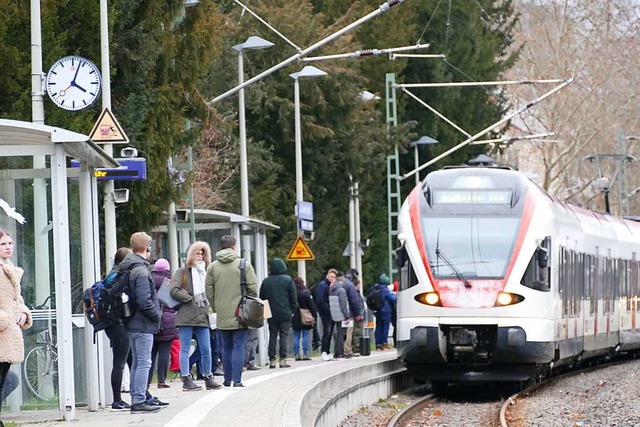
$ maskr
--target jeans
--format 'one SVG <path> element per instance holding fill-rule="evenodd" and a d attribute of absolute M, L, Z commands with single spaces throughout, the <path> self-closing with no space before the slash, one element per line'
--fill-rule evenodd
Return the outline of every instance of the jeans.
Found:
<path fill-rule="evenodd" d="M 241 383 L 241 380 L 245 357 L 245 345 L 248 329 L 236 329 L 234 330 L 219 330 L 221 339 L 222 349 L 222 361 L 224 373 L 224 381 L 227 382 Z"/>
<path fill-rule="evenodd" d="M 153 377 L 154 368 L 156 364 L 155 360 L 157 355 L 157 363 L 158 383 L 165 383 L 169 367 L 169 363 L 171 346 L 171 341 L 154 341 L 152 348 L 152 364 L 150 369 L 148 383 L 151 384 Z"/>
<path fill-rule="evenodd" d="M 287 352 L 289 331 L 291 328 L 291 321 L 279 322 L 274 322 L 270 318 L 268 322 L 270 337 L 268 347 L 268 352 L 269 360 L 275 360 L 276 356 L 276 347 L 279 336 L 280 341 L 279 348 L 279 354 L 281 363 L 285 358 L 286 360 Z"/>
<path fill-rule="evenodd" d="M 146 396 L 148 376 L 151 365 L 151 352 L 153 344 L 154 335 L 150 333 L 134 332 L 129 333 L 131 341 L 131 347 L 133 355 L 133 361 L 131 369 L 130 391 L 132 404 L 140 404 L 147 400 Z"/>
<path fill-rule="evenodd" d="M 347 329 L 342 327 L 342 321 L 338 322 L 334 322 L 334 327 L 336 331 L 335 338 L 334 348 L 334 352 L 333 357 L 336 358 L 342 357 L 344 354 L 344 350 L 345 330 Z"/>
<path fill-rule="evenodd" d="M 111 384 L 114 402 L 118 402 L 122 400 L 121 394 L 123 374 L 124 367 L 130 353 L 131 343 L 129 334 L 122 325 L 117 324 L 109 327 L 104 330 L 108 338 L 109 338 L 112 349 L 113 361 L 113 365 L 111 373 Z"/>
<path fill-rule="evenodd" d="M 198 327 L 184 326 L 179 326 L 179 332 L 181 345 L 180 352 L 180 362 L 181 376 L 188 376 L 190 373 L 189 354 L 191 343 L 191 337 L 195 334 L 198 345 L 200 349 L 202 373 L 205 377 L 211 374 L 211 352 L 210 331 L 209 327 L 203 326 Z"/>
<path fill-rule="evenodd" d="M 322 323 L 322 332 L 321 347 L 321 351 L 328 354 L 330 353 L 330 347 L 331 339 L 333 332 L 334 323 L 329 315 L 329 317 L 320 316 Z"/>
<path fill-rule="evenodd" d="M 255 366 L 255 356 L 257 351 L 258 339 L 258 331 L 249 329 L 247 333 L 247 338 L 245 346 L 245 367 Z"/>
<path fill-rule="evenodd" d="M 211 360 L 211 372 L 214 373 L 218 368 L 218 361 L 220 357 L 220 339 L 217 334 L 219 334 L 217 329 L 213 330 L 210 330 L 210 338 Z M 197 345 L 194 351 L 189 358 L 189 366 L 190 368 L 195 364 L 199 376 L 203 375 L 202 360 L 200 349 L 199 345 Z"/>
<path fill-rule="evenodd" d="M 375 340 L 376 346 L 387 344 L 388 340 L 389 327 L 391 322 L 391 314 L 387 313 L 379 313 L 376 317 Z"/>
<path fill-rule="evenodd" d="M 294 341 L 293 345 L 294 355 L 296 358 L 299 357 L 300 342 L 302 339 L 302 353 L 303 351 L 302 357 L 305 358 L 309 357 L 309 341 L 310 329 L 303 329 L 301 330 L 294 330 Z"/>

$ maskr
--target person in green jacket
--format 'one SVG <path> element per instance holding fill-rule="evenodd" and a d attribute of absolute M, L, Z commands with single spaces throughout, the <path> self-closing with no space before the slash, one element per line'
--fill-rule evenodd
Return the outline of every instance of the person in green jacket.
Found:
<path fill-rule="evenodd" d="M 208 299 L 213 310 L 217 315 L 217 325 L 221 338 L 222 360 L 224 375 L 224 386 L 230 387 L 232 382 L 234 387 L 244 387 L 241 380 L 245 357 L 245 343 L 248 329 L 240 324 L 236 315 L 236 310 L 241 299 L 240 272 L 240 258 L 236 251 L 236 239 L 230 235 L 224 235 L 220 241 L 220 249 L 215 255 L 215 260 L 208 266 L 205 284 Z M 248 295 L 256 297 L 258 284 L 257 277 L 252 266 L 247 261 L 245 275 Z"/>
<path fill-rule="evenodd" d="M 270 362 L 269 367 L 273 370 L 276 366 L 276 348 L 279 337 L 280 342 L 279 349 L 279 368 L 286 368 L 290 367 L 286 360 L 287 354 L 289 331 L 291 330 L 293 314 L 297 311 L 297 296 L 293 280 L 287 273 L 287 267 L 284 261 L 280 258 L 273 258 L 270 263 L 270 272 L 268 277 L 263 280 L 260 290 L 260 298 L 267 301 L 268 299 L 272 317 L 268 319 L 270 339 L 269 338 L 268 353 Z"/>

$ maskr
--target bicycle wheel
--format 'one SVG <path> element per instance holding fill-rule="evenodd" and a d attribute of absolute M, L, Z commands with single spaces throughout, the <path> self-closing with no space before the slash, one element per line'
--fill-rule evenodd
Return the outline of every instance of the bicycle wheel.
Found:
<path fill-rule="evenodd" d="M 58 388 L 58 359 L 56 351 L 53 349 L 49 350 L 47 346 L 37 346 L 28 352 L 23 363 L 23 372 L 26 386 L 29 390 L 38 400 L 45 401 L 50 401 L 56 397 Z"/>

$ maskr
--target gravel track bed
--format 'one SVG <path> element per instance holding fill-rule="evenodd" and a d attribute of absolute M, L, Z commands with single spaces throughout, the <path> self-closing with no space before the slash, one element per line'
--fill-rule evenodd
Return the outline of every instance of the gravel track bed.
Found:
<path fill-rule="evenodd" d="M 474 426 L 499 427 L 496 419 L 501 403 L 496 401 L 488 402 L 474 402 L 452 401 L 447 400 L 431 402 L 405 426 L 414 427 L 449 427 Z M 421 397 L 415 394 L 398 394 L 369 406 L 360 408 L 352 412 L 338 427 L 381 427 L 386 426 L 391 418 L 405 407 Z"/>
<path fill-rule="evenodd" d="M 636 360 L 622 364 L 601 369 L 594 372 L 578 375 L 561 380 L 536 392 L 512 405 L 507 415 L 510 427 L 594 427 L 598 426 L 617 427 L 625 427 L 640 426 L 640 404 L 637 399 L 640 392 L 640 361 Z"/>

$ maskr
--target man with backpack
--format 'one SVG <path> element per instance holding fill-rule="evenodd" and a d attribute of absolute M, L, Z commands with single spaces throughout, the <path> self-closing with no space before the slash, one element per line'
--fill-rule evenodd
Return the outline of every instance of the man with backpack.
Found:
<path fill-rule="evenodd" d="M 371 289 L 366 300 L 368 308 L 374 312 L 376 319 L 375 338 L 376 348 L 379 350 L 385 350 L 390 349 L 388 342 L 389 327 L 392 319 L 393 307 L 396 302 L 397 298 L 388 288 L 390 281 L 389 277 L 382 272 L 378 277 L 377 283 Z"/>
<path fill-rule="evenodd" d="M 144 232 L 135 232 L 130 239 L 130 245 L 133 252 L 125 257 L 119 267 L 120 271 L 129 271 L 129 285 L 131 308 L 134 312 L 125 325 L 130 337 L 133 360 L 130 375 L 131 413 L 145 413 L 156 412 L 162 408 L 157 403 L 147 396 L 148 377 L 151 366 L 151 355 L 154 338 L 154 334 L 159 331 L 160 323 L 160 308 L 155 288 L 149 270 L 151 249 L 150 245 L 152 241 L 151 237 Z"/>

